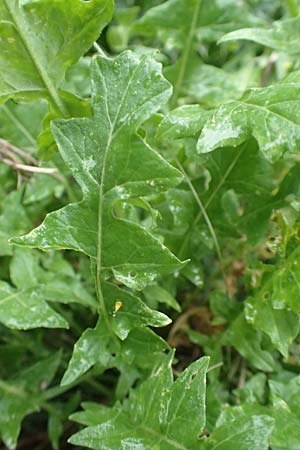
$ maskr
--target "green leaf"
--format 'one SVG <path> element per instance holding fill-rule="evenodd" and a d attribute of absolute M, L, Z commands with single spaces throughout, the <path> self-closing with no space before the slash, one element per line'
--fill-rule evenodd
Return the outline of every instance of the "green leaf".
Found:
<path fill-rule="evenodd" d="M 49 412 L 48 427 L 48 431 L 49 439 L 51 443 L 54 450 L 59 450 L 60 438 L 62 437 L 64 430 L 64 421 L 67 420 L 70 415 L 78 406 L 80 402 L 80 395 L 78 391 L 76 394 L 71 397 L 68 401 L 60 403 L 61 402 L 56 402 L 51 405 L 51 409 Z"/>
<path fill-rule="evenodd" d="M 11 255 L 13 251 L 13 247 L 9 244 L 8 240 L 13 235 L 17 235 L 22 234 L 29 231 L 32 226 L 31 222 L 28 217 L 27 212 L 24 208 L 22 202 L 22 191 L 21 190 L 17 191 L 14 191 L 7 195 L 4 203 L 2 209 L 2 213 L 0 216 L 0 255 Z"/>
<path fill-rule="evenodd" d="M 232 344 L 244 358 L 248 360 L 252 365 L 262 371 L 269 372 L 275 371 L 276 363 L 271 353 L 266 350 L 262 347 L 262 335 L 250 325 L 246 321 L 242 314 L 231 324 L 231 325 L 228 331 L 228 343 Z"/>
<path fill-rule="evenodd" d="M 41 255 L 27 249 L 16 249 L 10 265 L 10 277 L 17 289 L 15 289 L 2 281 L 0 283 L 0 306 L 1 316 L 0 321 L 10 328 L 27 329 L 42 327 L 56 328 L 57 327 L 68 328 L 68 324 L 65 319 L 55 312 L 46 302 L 65 303 L 77 303 L 95 310 L 97 307 L 97 303 L 93 297 L 83 288 L 80 278 L 76 276 L 74 272 L 68 273 L 59 273 L 50 270 L 46 271 L 40 264 Z"/>
<path fill-rule="evenodd" d="M 219 43 L 222 43 L 241 39 L 255 42 L 278 51 L 291 54 L 299 54 L 299 50 L 296 44 L 300 37 L 300 17 L 295 18 L 275 21 L 270 25 L 263 28 L 244 28 L 228 33 L 219 40 Z"/>
<path fill-rule="evenodd" d="M 164 41 L 170 41 L 173 45 L 182 48 L 188 34 L 192 31 L 196 38 L 196 42 L 202 41 L 207 42 L 212 42 L 218 40 L 226 30 L 232 30 L 243 24 L 258 20 L 251 16 L 246 6 L 233 0 L 220 1 L 214 0 L 190 0 L 188 3 L 184 0 L 170 0 L 148 10 L 132 27 L 132 34 L 151 36 L 157 36 Z"/>
<path fill-rule="evenodd" d="M 300 416 L 298 399 L 300 391 L 300 376 L 293 376 L 288 382 L 282 382 L 270 380 L 269 385 L 271 394 L 272 406 L 270 409 L 272 416 L 275 420 L 275 426 L 271 441 L 273 446 L 290 450 L 296 450 L 299 442 L 298 434 L 300 423 Z"/>
<path fill-rule="evenodd" d="M 95 0 L 91 2 L 76 0 L 72 3 L 72 7 L 63 0 L 58 0 L 54 2 L 45 0 L 20 2 L 15 0 L 1 0 L 0 5 L 1 27 L 0 58 L 1 71 L 0 84 L 0 99 L 3 101 L 10 97 L 23 100 L 32 100 L 40 97 L 47 98 L 58 112 L 63 116 L 68 116 L 68 107 L 61 98 L 58 87 L 65 74 L 66 69 L 73 64 L 89 49 L 111 17 L 113 6 L 111 0 Z"/>
<path fill-rule="evenodd" d="M 278 265 L 273 267 L 271 273 L 262 286 L 254 296 L 247 299 L 245 310 L 245 316 L 248 322 L 258 329 L 269 335 L 275 347 L 287 358 L 289 346 L 299 333 L 300 321 L 300 308 L 298 300 L 299 292 L 299 272 L 298 267 L 300 263 L 300 249 L 298 245 L 285 260 L 279 261 Z"/>
<path fill-rule="evenodd" d="M 13 329 L 28 329 L 40 327 L 53 328 L 68 328 L 68 324 L 65 319 L 48 306 L 44 300 L 42 295 L 34 289 L 15 290 L 6 283 L 2 281 L 0 283 L 0 322 L 6 326 Z"/>
<path fill-rule="evenodd" d="M 47 109 L 45 102 L 41 101 L 34 102 L 29 105 L 24 103 L 16 103 L 11 100 L 0 106 L 0 136 L 4 139 L 9 141 L 20 148 L 24 148 L 35 149 L 36 145 L 37 137 L 41 130 L 43 117 L 46 113 Z"/>
<path fill-rule="evenodd" d="M 299 427 L 300 425 L 299 412 L 291 409 L 288 403 L 283 399 L 280 394 L 277 399 L 273 398 L 272 402 L 266 406 L 262 406 L 256 403 L 246 403 L 241 406 L 237 407 L 226 408 L 219 419 L 219 425 L 223 426 L 230 421 L 241 420 L 245 423 L 252 416 L 268 416 L 273 419 L 274 424 L 270 438 L 270 442 L 271 448 L 283 450 L 297 450 L 299 443 Z M 294 377 L 289 381 L 285 383 L 285 394 L 287 394 L 287 400 L 291 396 L 289 391 L 293 392 L 295 400 L 299 394 L 299 386 L 297 390 L 296 386 L 299 382 L 299 377 Z M 270 383 L 270 388 L 273 396 L 279 385 L 283 385 L 283 383 L 278 383 L 271 380 Z"/>
<path fill-rule="evenodd" d="M 0 380 L 0 406 L 1 410 L 0 423 L 0 436 L 9 450 L 13 450 L 16 448 L 18 436 L 20 432 L 22 422 L 24 417 L 31 413 L 39 410 L 42 403 L 42 391 L 46 389 L 51 382 L 57 370 L 61 356 L 60 351 L 54 355 L 40 361 L 34 365 L 24 370 L 16 377 L 9 382 Z"/>
<path fill-rule="evenodd" d="M 136 134 L 136 130 L 140 124 L 150 117 L 170 95 L 170 85 L 161 77 L 160 66 L 149 56 L 138 57 L 129 51 L 112 60 L 103 58 L 95 60 L 93 66 L 93 102 L 94 118 L 55 122 L 53 129 L 61 154 L 83 191 L 83 198 L 81 202 L 69 205 L 58 211 L 48 214 L 43 224 L 24 237 L 13 241 L 17 244 L 45 249 L 70 249 L 83 252 L 92 258 L 97 287 L 97 293 L 106 325 L 110 329 L 112 319 L 109 314 L 100 283 L 101 278 L 113 277 L 129 287 L 141 289 L 159 274 L 164 274 L 181 267 L 180 261 L 152 234 L 139 224 L 117 216 L 116 205 L 133 198 L 159 192 L 175 185 L 182 179 L 180 173 L 165 161 Z M 122 313 L 119 318 L 125 317 Z"/>
<path fill-rule="evenodd" d="M 138 323 L 131 322 L 131 328 L 134 330 L 129 333 L 127 322 L 125 330 L 127 334 L 122 334 L 124 329 L 121 318 L 121 334 L 116 326 L 112 320 L 112 328 L 120 333 L 123 339 L 128 338 L 122 342 L 112 339 L 111 332 L 100 319 L 95 328 L 85 330 L 74 346 L 72 357 L 61 382 L 63 386 L 71 383 L 86 372 L 96 364 L 105 369 L 111 367 L 117 367 L 128 372 L 128 366 L 132 365 L 135 359 L 135 366 L 145 367 L 149 367 L 149 358 L 154 358 L 150 363 L 151 368 L 157 355 L 168 347 L 166 343 L 147 329 L 140 328 L 141 326 L 154 323 L 157 315 L 162 313 L 154 313 L 152 318 L 150 314 L 144 318 L 139 317 Z M 121 291 L 121 294 L 128 300 L 125 296 L 125 292 Z M 116 319 L 119 313 L 118 311 L 113 319 Z"/>
<path fill-rule="evenodd" d="M 269 335 L 270 338 L 275 347 L 287 358 L 288 354 L 289 346 L 297 336 L 300 330 L 300 315 L 284 309 L 277 309 L 273 307 L 270 301 L 262 296 L 255 298 L 248 298 L 246 306 L 245 315 L 248 322 L 252 324 L 255 328 L 260 330 Z"/>
<path fill-rule="evenodd" d="M 199 153 L 206 153 L 214 150 L 219 147 L 230 146 L 237 146 L 253 136 L 257 141 L 261 151 L 268 160 L 273 161 L 279 159 L 285 152 L 296 153 L 300 140 L 298 111 L 300 99 L 300 91 L 299 78 L 290 82 L 288 78 L 281 82 L 265 88 L 251 88 L 238 100 L 227 102 L 218 108 L 210 121 L 204 126 L 197 145 Z"/>
<path fill-rule="evenodd" d="M 49 103 L 49 112 L 46 116 L 43 131 L 39 138 L 40 155 L 51 158 L 56 149 L 50 129 L 50 120 L 59 117 L 81 117 L 89 114 L 88 104 L 73 94 L 62 90 L 61 86 L 65 76 L 66 70 L 88 51 L 111 18 L 113 10 L 113 0 L 97 0 L 89 1 L 75 0 L 70 7 L 64 0 L 50 1 L 44 0 L 20 2 L 16 0 L 0 0 L 0 15 L 1 19 L 0 28 L 2 38 L 0 44 L 0 65 L 1 69 L 0 84 L 0 103 L 10 98 L 19 101 L 33 101 L 44 97 Z"/>
<path fill-rule="evenodd" d="M 154 311 L 146 306 L 147 305 L 137 297 L 125 291 L 110 283 L 103 283 L 103 293 L 108 310 L 112 316 L 111 326 L 116 335 L 121 339 L 124 340 L 132 329 L 146 326 L 159 327 L 165 326 L 171 323 L 171 320 L 165 315 L 157 311 Z"/>
<path fill-rule="evenodd" d="M 167 450 L 171 448 L 186 449 L 196 448 L 199 433 L 203 431 L 205 423 L 205 379 L 209 358 L 203 358 L 191 364 L 173 383 L 170 364 L 158 368 L 150 379 L 143 383 L 139 388 L 132 392 L 128 400 L 121 406 L 117 405 L 111 410 L 102 410 L 98 416 L 99 425 L 91 426 L 73 436 L 70 440 L 71 444 L 97 449 L 124 450 L 133 445 L 141 449 L 154 448 L 158 446 L 162 450 Z"/>
<path fill-rule="evenodd" d="M 201 76 L 201 71 L 205 71 L 206 66 L 202 66 L 202 61 L 199 55 L 199 49 L 203 44 L 217 41 L 224 32 L 238 28 L 239 24 L 249 24 L 256 23 L 256 19 L 252 17 L 246 5 L 232 0 L 189 0 L 188 4 L 185 0 L 170 0 L 148 10 L 144 15 L 132 25 L 131 32 L 132 37 L 142 36 L 148 39 L 152 37 L 158 38 L 164 45 L 167 54 L 170 58 L 170 65 L 166 67 L 165 74 L 174 86 L 174 93 L 171 103 L 175 105 L 179 96 L 189 94 L 195 102 L 200 99 L 205 90 L 205 86 L 208 78 Z M 174 57 L 169 54 L 171 49 L 177 57 L 177 61 L 173 65 Z M 227 91 L 221 88 L 219 92 L 221 96 Z M 229 86 L 229 76 L 223 80 Z M 216 74 L 219 69 L 210 69 Z M 198 85 L 204 82 L 204 87 Z"/>
<path fill-rule="evenodd" d="M 277 192 L 277 186 L 276 173 L 273 166 L 261 156 L 253 140 L 237 149 L 233 148 L 219 149 L 212 153 L 203 157 L 199 161 L 203 176 L 203 181 L 199 183 L 198 191 L 219 238 L 233 236 L 242 238 L 246 236 L 249 242 L 254 243 L 259 242 L 264 235 L 271 215 L 274 210 L 285 205 L 284 196 Z"/>
<path fill-rule="evenodd" d="M 283 309 L 291 310 L 295 313 L 300 313 L 300 305 L 298 299 L 299 295 L 300 283 L 299 271 L 300 265 L 300 246 L 295 246 L 297 247 L 292 249 L 291 253 L 283 260 L 279 261 L 277 265 L 272 267 L 272 275 L 266 280 L 258 294 L 258 297 L 262 297 L 270 302 L 273 307 L 278 310 Z"/>
<path fill-rule="evenodd" d="M 274 422 L 272 418 L 266 415 L 252 415 L 254 416 L 242 417 L 231 421 L 227 421 L 222 425 L 216 428 L 205 444 L 205 450 L 231 450 L 234 448 L 241 450 L 269 450 L 269 443 L 270 435 L 274 426 Z"/>
<path fill-rule="evenodd" d="M 197 105 L 184 105 L 173 110 L 165 116 L 163 120 L 160 124 L 157 131 L 157 138 L 162 140 L 167 139 L 173 139 L 192 136 L 196 135 L 210 118 L 213 113 L 212 111 L 208 111 Z"/>
<path fill-rule="evenodd" d="M 146 299 L 148 304 L 152 305 L 156 305 L 153 307 L 156 307 L 157 303 L 165 304 L 166 305 L 171 308 L 172 308 L 178 312 L 181 312 L 181 308 L 179 304 L 176 300 L 170 293 L 170 292 L 160 286 L 156 285 L 148 285 L 143 291 L 143 295 L 144 295 Z"/>
<path fill-rule="evenodd" d="M 185 102 L 196 102 L 208 108 L 212 108 L 224 102 L 240 97 L 247 87 L 247 84 L 252 68 L 251 64 L 239 71 L 234 71 L 230 72 L 215 66 L 204 63 L 196 52 L 190 55 L 188 60 L 185 65 L 185 74 L 182 80 L 180 88 L 180 95 L 185 98 Z M 181 57 L 176 64 L 165 67 L 164 74 L 167 79 L 175 86 L 183 63 Z M 190 105 L 184 105 L 185 108 Z"/>

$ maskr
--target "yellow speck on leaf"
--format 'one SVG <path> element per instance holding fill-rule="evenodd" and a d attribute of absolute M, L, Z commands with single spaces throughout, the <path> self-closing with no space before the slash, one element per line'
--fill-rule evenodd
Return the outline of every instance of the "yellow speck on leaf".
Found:
<path fill-rule="evenodd" d="M 119 311 L 123 304 L 123 302 L 121 301 L 116 301 L 114 307 L 113 317 L 115 317 L 117 312 Z"/>

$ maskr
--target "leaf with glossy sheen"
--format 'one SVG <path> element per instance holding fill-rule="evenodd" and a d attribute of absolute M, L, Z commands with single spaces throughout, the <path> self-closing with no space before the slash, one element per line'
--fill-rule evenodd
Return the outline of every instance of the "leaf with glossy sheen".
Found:
<path fill-rule="evenodd" d="M 299 377 L 295 376 L 285 383 L 280 383 L 270 380 L 271 399 L 271 403 L 266 406 L 262 406 L 258 403 L 245 403 L 241 406 L 237 407 L 226 408 L 223 412 L 218 420 L 218 425 L 224 427 L 229 422 L 237 420 L 237 422 L 241 420 L 244 422 L 248 421 L 251 416 L 268 416 L 274 420 L 272 432 L 269 439 L 271 448 L 283 450 L 297 450 L 299 443 L 299 436 L 300 418 L 298 405 L 299 391 Z M 296 402 L 296 409 L 290 406 L 289 400 L 293 395 Z M 279 385 L 285 386 L 284 395 L 277 393 Z"/>
<path fill-rule="evenodd" d="M 122 409 L 118 404 L 111 410 L 106 411 L 102 409 L 98 425 L 91 426 L 73 436 L 70 440 L 72 444 L 100 450 L 124 450 L 135 447 L 144 450 L 157 447 L 163 450 L 168 450 L 172 448 L 179 448 L 183 450 L 190 450 L 198 447 L 198 436 L 203 430 L 205 423 L 205 394 L 206 374 L 209 358 L 202 358 L 189 366 L 174 383 L 169 361 L 168 366 L 159 367 L 153 375 L 137 389 L 131 393 L 130 398 L 124 402 Z"/>
<path fill-rule="evenodd" d="M 211 118 L 213 111 L 206 110 L 198 105 L 183 105 L 173 110 L 166 115 L 160 124 L 157 131 L 157 138 L 162 140 L 167 139 L 172 139 L 194 136 L 201 130 L 207 121 Z"/>
<path fill-rule="evenodd" d="M 219 147 L 239 145 L 251 137 L 256 139 L 263 155 L 271 161 L 278 160 L 285 152 L 297 153 L 300 140 L 300 121 L 298 111 L 300 103 L 300 77 L 290 82 L 288 78 L 281 82 L 265 88 L 251 88 L 238 100 L 228 102 L 220 106 L 202 131 L 197 145 L 199 153 L 206 153 L 214 150 Z"/>
<path fill-rule="evenodd" d="M 204 446 L 205 450 L 231 450 L 235 449 L 242 450 L 268 450 L 270 437 L 274 424 L 274 422 L 272 418 L 266 415 L 256 415 L 243 417 L 241 417 L 235 420 L 226 422 L 221 426 L 216 428 L 207 441 Z"/>
<path fill-rule="evenodd" d="M 51 270 L 44 270 L 40 263 L 41 254 L 25 248 L 16 248 L 10 264 L 10 277 L 15 286 L 19 289 L 23 290 L 32 288 L 32 292 L 35 292 L 35 296 L 40 296 L 43 300 L 47 301 L 67 304 L 70 303 L 77 303 L 91 308 L 95 310 L 98 305 L 96 301 L 84 288 L 79 277 L 74 272 L 71 267 L 67 274 L 60 271 Z"/>
<path fill-rule="evenodd" d="M 219 43 L 222 43 L 235 40 L 246 40 L 255 42 L 278 51 L 293 54 L 299 54 L 299 49 L 297 44 L 300 38 L 300 17 L 284 20 L 279 20 L 264 28 L 244 28 L 228 33 L 219 40 Z"/>
<path fill-rule="evenodd" d="M 59 352 L 49 357 L 24 370 L 16 377 L 9 382 L 0 380 L 0 407 L 1 411 L 0 420 L 0 436 L 9 450 L 13 450 L 16 448 L 18 436 L 20 432 L 22 421 L 27 415 L 40 409 L 42 402 L 42 390 L 46 388 L 51 382 L 57 370 L 61 356 Z"/>
<path fill-rule="evenodd" d="M 86 372 L 96 364 L 104 368 L 117 367 L 126 372 L 131 366 L 142 367 L 152 367 L 154 362 L 163 351 L 168 348 L 167 344 L 147 328 L 141 328 L 141 317 L 137 324 L 131 323 L 132 330 L 129 334 L 126 328 L 127 338 L 124 342 L 112 338 L 111 332 L 106 327 L 103 321 L 99 320 L 95 328 L 85 330 L 74 346 L 73 353 L 66 372 L 63 377 L 61 384 L 66 385 L 71 383 Z M 144 324 L 155 322 L 155 315 L 143 318 Z M 112 321 L 112 327 L 116 328 L 114 321 Z"/>
<path fill-rule="evenodd" d="M 115 206 L 118 202 L 162 191 L 177 184 L 181 179 L 180 173 L 165 161 L 140 138 L 136 134 L 137 127 L 146 120 L 169 98 L 171 91 L 169 84 L 162 78 L 160 66 L 149 56 L 139 57 L 129 51 L 114 59 L 99 58 L 93 62 L 93 101 L 94 117 L 90 119 L 77 119 L 55 122 L 53 129 L 61 154 L 84 193 L 82 201 L 49 214 L 43 224 L 24 237 L 13 241 L 17 244 L 45 249 L 70 249 L 83 252 L 96 261 L 98 275 L 112 276 L 128 286 L 141 288 L 159 273 L 166 273 L 180 267 L 181 263 L 151 234 L 138 224 L 120 218 L 116 215 Z"/>
<path fill-rule="evenodd" d="M 6 283 L 2 281 L 0 283 L 0 322 L 6 326 L 13 329 L 22 329 L 24 330 L 41 327 L 52 328 L 68 328 L 68 324 L 65 319 L 48 306 L 40 293 L 33 288 L 18 290 L 14 289 Z"/>
<path fill-rule="evenodd" d="M 78 303 L 95 311 L 98 306 L 97 302 L 84 288 L 80 279 L 71 269 L 67 272 L 51 270 L 45 270 L 40 264 L 41 255 L 31 250 L 22 248 L 16 248 L 10 264 L 10 277 L 16 289 L 2 281 L 0 284 L 0 321 L 5 325 L 11 328 L 28 329 L 39 327 L 60 328 L 68 328 L 68 324 L 65 319 L 58 314 L 49 306 L 47 302 L 60 303 Z M 162 315 L 165 321 L 167 317 Z"/>
<path fill-rule="evenodd" d="M 0 100 L 4 100 L 10 97 L 17 99 L 31 100 L 42 97 L 47 98 L 61 115 L 68 116 L 68 108 L 61 97 L 58 87 L 65 74 L 66 69 L 75 62 L 89 49 L 111 17 L 113 5 L 111 0 L 95 0 L 87 2 L 79 0 L 74 0 L 71 8 L 69 3 L 63 0 L 43 0 L 22 2 L 18 0 L 0 0 L 0 30 L 2 38 L 0 42 L 0 64 L 1 68 L 0 83 Z"/>

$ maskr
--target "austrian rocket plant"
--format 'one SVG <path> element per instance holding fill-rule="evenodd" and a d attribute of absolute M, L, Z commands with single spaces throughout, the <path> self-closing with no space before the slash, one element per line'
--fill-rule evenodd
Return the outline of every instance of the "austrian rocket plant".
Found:
<path fill-rule="evenodd" d="M 298 58 L 300 7 L 297 1 L 233 0 L 87 0 L 0 0 L 0 439 L 7 450 L 85 448 L 100 450 L 299 450 L 300 341 L 300 242 L 299 227 L 300 201 L 300 72 Z"/>

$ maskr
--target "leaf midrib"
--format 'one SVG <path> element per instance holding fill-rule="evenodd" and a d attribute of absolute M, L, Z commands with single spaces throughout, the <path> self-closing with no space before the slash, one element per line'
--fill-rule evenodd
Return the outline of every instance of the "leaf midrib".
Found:
<path fill-rule="evenodd" d="M 189 450 L 188 448 L 176 441 L 172 439 L 170 439 L 166 436 L 156 431 L 151 428 L 144 425 L 140 425 L 142 426 L 139 426 L 140 430 L 144 431 L 154 436 L 159 439 L 159 442 L 163 441 L 171 445 L 172 446 L 171 448 L 182 450 Z M 157 442 L 154 444 L 157 445 Z"/>
<path fill-rule="evenodd" d="M 102 291 L 101 284 L 102 258 L 102 240 L 103 230 L 102 226 L 104 190 L 107 160 L 110 148 L 115 135 L 115 126 L 118 120 L 120 112 L 132 82 L 143 60 L 143 57 L 134 69 L 132 74 L 129 79 L 121 99 L 113 121 L 111 121 L 108 105 L 108 92 L 105 78 L 101 72 L 101 68 L 97 66 L 98 71 L 103 83 L 105 91 L 104 94 L 107 117 L 110 125 L 110 129 L 106 145 L 104 152 L 102 172 L 101 173 L 99 196 L 98 203 L 98 218 L 97 223 L 98 227 L 97 234 L 97 245 L 96 268 L 96 286 L 102 314 L 109 330 L 110 328 L 110 323 Z"/>
<path fill-rule="evenodd" d="M 37 71 L 41 80 L 49 94 L 50 98 L 54 104 L 62 114 L 64 117 L 68 117 L 68 111 L 65 105 L 61 99 L 58 93 L 56 88 L 51 79 L 48 75 L 47 70 L 40 64 L 38 56 L 33 49 L 30 44 L 30 40 L 27 34 L 26 29 L 26 24 L 22 25 L 22 19 L 19 19 L 18 14 L 15 14 L 13 7 L 10 3 L 10 0 L 2 0 L 12 20 L 16 30 L 33 63 L 33 64 Z"/>

